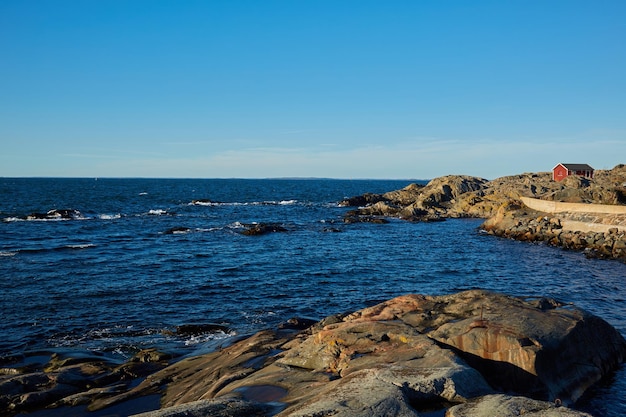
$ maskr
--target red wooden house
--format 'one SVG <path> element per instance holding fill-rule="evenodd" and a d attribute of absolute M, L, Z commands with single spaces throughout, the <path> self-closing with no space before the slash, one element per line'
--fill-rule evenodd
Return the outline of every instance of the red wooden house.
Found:
<path fill-rule="evenodd" d="M 582 176 L 588 178 L 593 178 L 594 170 L 592 167 L 587 164 L 579 164 L 563 163 L 559 163 L 552 169 L 553 175 L 553 180 L 560 181 L 571 175 L 577 175 Z"/>

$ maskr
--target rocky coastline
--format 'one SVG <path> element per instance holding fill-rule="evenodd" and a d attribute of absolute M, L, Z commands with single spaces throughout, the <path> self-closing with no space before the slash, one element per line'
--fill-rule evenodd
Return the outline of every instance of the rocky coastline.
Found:
<path fill-rule="evenodd" d="M 588 389 L 620 368 L 626 358 L 626 339 L 605 321 L 577 307 L 546 298 L 522 298 L 480 290 L 472 290 L 443 296 L 408 294 L 358 311 L 336 314 L 319 321 L 297 318 L 278 327 L 231 340 L 215 352 L 183 358 L 153 349 L 140 351 L 128 361 L 118 362 L 99 354 L 78 356 L 39 352 L 36 357 L 14 357 L 0 364 L 0 415 L 12 416 L 23 414 L 53 415 L 169 417 L 188 416 L 347 417 L 367 415 L 451 417 L 508 416 L 591 416 L 574 408 Z M 340 202 L 349 208 L 343 222 L 385 223 L 395 218 L 415 222 L 433 222 L 468 217 L 485 219 L 480 230 L 495 236 L 583 251 L 589 257 L 626 261 L 626 215 L 577 212 L 542 212 L 527 206 L 522 198 L 529 197 L 543 201 L 626 206 L 626 165 L 619 165 L 611 170 L 597 171 L 594 180 L 572 177 L 556 184 L 547 173 L 530 173 L 491 180 L 457 174 L 434 179 L 424 186 L 416 184 L 383 194 L 365 194 Z M 207 324 L 180 327 L 176 332 L 228 332 L 228 328 Z M 249 225 L 244 234 L 253 235 L 285 231 L 272 225 Z"/>
<path fill-rule="evenodd" d="M 471 290 L 449 295 L 438 296 L 407 294 L 358 311 L 330 316 L 320 321 L 293 319 L 276 329 L 261 331 L 251 336 L 238 339 L 215 352 L 180 359 L 153 350 L 140 352 L 128 362 L 117 366 L 97 356 L 66 358 L 55 356 L 41 366 L 3 367 L 0 374 L 0 410 L 4 416 L 41 409 L 63 413 L 79 409 L 99 415 L 130 415 L 134 405 L 152 401 L 150 409 L 159 409 L 138 414 L 142 417 L 207 416 L 268 416 L 291 417 L 336 416 L 353 417 L 365 415 L 474 417 L 483 416 L 591 416 L 571 408 L 587 389 L 617 369 L 626 357 L 626 339 L 604 320 L 580 309 L 549 298 L 521 298 L 480 290 Z M 114 407 L 122 407 L 125 413 L 113 414 Z"/>
<path fill-rule="evenodd" d="M 480 229 L 496 236 L 531 242 L 541 242 L 566 249 L 583 251 L 589 258 L 616 259 L 626 263 L 626 165 L 620 164 L 612 169 L 596 171 L 593 179 L 574 176 L 559 182 L 553 181 L 549 172 L 520 174 L 491 180 L 463 175 L 450 175 L 434 179 L 424 186 L 412 184 L 403 189 L 381 194 L 367 194 L 347 199 L 340 204 L 355 208 L 346 213 L 345 222 L 352 223 L 361 221 L 380 222 L 388 218 L 397 218 L 409 221 L 442 221 L 449 218 L 473 217 L 486 219 Z M 524 197 L 553 202 L 575 203 L 579 206 L 589 205 L 589 214 L 583 211 L 551 213 L 534 210 L 523 203 Z M 601 204 L 624 208 L 622 213 L 595 213 L 592 206 Z"/>

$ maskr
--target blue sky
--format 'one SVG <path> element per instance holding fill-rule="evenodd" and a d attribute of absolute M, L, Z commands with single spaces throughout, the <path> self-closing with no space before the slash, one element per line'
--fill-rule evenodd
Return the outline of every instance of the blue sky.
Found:
<path fill-rule="evenodd" d="M 342 1 L 213 1 L 135 0 L 71 1 L 1 0 L 0 9 L 0 176 L 169 177 L 246 177 L 429 178 L 449 174 L 466 174 L 492 178 L 525 172 L 548 171 L 558 162 L 588 163 L 601 170 L 626 162 L 626 1 L 466 1 Z"/>

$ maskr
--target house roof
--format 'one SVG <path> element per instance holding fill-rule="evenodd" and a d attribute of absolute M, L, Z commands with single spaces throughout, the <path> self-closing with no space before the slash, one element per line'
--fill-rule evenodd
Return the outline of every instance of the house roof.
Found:
<path fill-rule="evenodd" d="M 592 171 L 595 169 L 590 166 L 591 165 L 586 164 L 582 164 L 564 163 L 559 163 L 561 164 L 557 164 L 553 169 L 557 167 L 556 166 L 561 165 L 565 167 L 566 169 L 574 171 L 579 171 L 588 170 Z"/>

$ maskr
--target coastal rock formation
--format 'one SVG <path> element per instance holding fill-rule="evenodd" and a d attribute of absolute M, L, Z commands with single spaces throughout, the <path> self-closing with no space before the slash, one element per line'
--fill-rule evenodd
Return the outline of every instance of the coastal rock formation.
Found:
<path fill-rule="evenodd" d="M 626 357 L 626 342 L 621 335 L 604 321 L 583 311 L 550 299 L 523 299 L 478 290 L 443 296 L 406 295 L 347 315 L 331 316 L 300 333 L 261 332 L 215 353 L 182 361 L 154 374 L 135 390 L 134 395 L 151 392 L 169 380 L 162 401 L 163 407 L 179 407 L 185 403 L 199 400 L 237 398 L 267 407 L 274 406 L 280 417 L 327 415 L 342 416 L 379 415 L 418 416 L 420 412 L 446 408 L 471 401 L 472 407 L 456 408 L 453 415 L 472 415 L 469 410 L 491 407 L 499 412 L 486 415 L 517 415 L 512 412 L 500 414 L 500 410 L 542 410 L 543 416 L 563 416 L 566 409 L 552 404 L 573 404 L 587 388 L 617 367 Z M 551 402 L 493 397 L 497 390 L 519 393 Z M 570 411 L 571 415 L 586 415 Z"/>
<path fill-rule="evenodd" d="M 573 176 L 559 182 L 553 181 L 549 172 L 531 173 L 501 177 L 490 181 L 481 178 L 462 175 L 450 175 L 433 179 L 425 187 L 413 183 L 401 190 L 392 191 L 378 195 L 369 194 L 366 200 L 355 198 L 343 200 L 340 204 L 347 206 L 362 206 L 354 211 L 370 215 L 378 210 L 369 208 L 377 203 L 379 207 L 387 206 L 397 208 L 384 213 L 379 211 L 381 215 L 393 215 L 400 217 L 412 208 L 422 210 L 423 214 L 437 214 L 447 217 L 467 217 L 490 218 L 503 204 L 513 201 L 519 201 L 520 197 L 531 197 L 555 201 L 603 204 L 623 204 L 626 198 L 626 165 L 619 165 L 611 170 L 597 170 L 594 179 L 590 179 Z"/>
<path fill-rule="evenodd" d="M 9 366 L 0 368 L 0 414 L 10 416 L 19 413 L 49 408 L 72 407 L 91 403 L 95 400 L 112 396 L 125 392 L 134 380 L 145 377 L 166 366 L 171 356 L 151 349 L 138 352 L 130 361 L 121 364 L 98 354 L 87 356 L 83 355 L 75 357 L 56 354 L 52 354 L 47 362 L 39 366 L 35 363 L 13 367 Z"/>
<path fill-rule="evenodd" d="M 136 414 L 132 417 L 236 417 L 267 417 L 275 414 L 274 407 L 258 403 L 235 398 L 220 398 L 212 400 L 201 400 L 146 413 Z"/>
<path fill-rule="evenodd" d="M 366 415 L 418 416 L 422 413 L 448 409 L 448 416 L 486 415 L 475 410 L 498 410 L 487 415 L 515 415 L 512 410 L 524 409 L 542 416 L 557 416 L 569 409 L 550 404 L 571 405 L 593 384 L 616 369 L 626 356 L 626 340 L 603 320 L 579 309 L 551 299 L 523 299 L 480 290 L 472 290 L 444 296 L 404 295 L 352 313 L 332 316 L 314 324 L 307 320 L 296 320 L 276 330 L 267 330 L 236 341 L 218 351 L 184 359 L 163 368 L 169 357 L 153 352 L 143 352 L 126 364 L 116 367 L 101 360 L 57 359 L 38 372 L 3 367 L 0 379 L 0 406 L 4 414 L 45 407 L 60 407 L 86 403 L 90 410 L 99 410 L 149 395 L 161 395 L 161 410 L 141 414 L 146 417 L 194 415 L 242 416 L 247 415 L 293 417 L 332 415 L 344 417 Z M 493 396 L 513 392 L 539 400 Z"/>
<path fill-rule="evenodd" d="M 594 179 L 573 176 L 559 182 L 553 181 L 549 172 L 523 174 L 503 177 L 488 181 L 482 178 L 459 175 L 450 175 L 434 179 L 425 186 L 412 184 L 402 189 L 378 195 L 368 194 L 366 199 L 353 198 L 342 201 L 343 206 L 359 206 L 345 214 L 348 222 L 356 222 L 360 218 L 379 218 L 394 217 L 411 221 L 440 221 L 449 218 L 470 217 L 487 219 L 482 228 L 488 232 L 498 236 L 529 241 L 540 241 L 569 249 L 584 250 L 589 256 L 626 260 L 626 254 L 622 249 L 626 244 L 626 237 L 621 231 L 626 229 L 626 215 L 584 215 L 580 213 L 562 213 L 550 216 L 547 227 L 539 227 L 532 221 L 546 214 L 525 207 L 521 200 L 522 196 L 551 201 L 575 203 L 620 205 L 626 204 L 626 165 L 619 165 L 611 170 L 597 170 Z M 606 235 L 610 227 L 618 227 L 621 233 Z M 568 230 L 575 235 L 561 234 L 559 230 Z"/>
<path fill-rule="evenodd" d="M 483 374 L 494 387 L 525 394 L 533 397 L 565 404 L 571 404 L 578 400 L 585 390 L 600 379 L 609 369 L 613 369 L 626 358 L 623 337 L 602 320 L 579 309 L 564 305 L 555 300 L 545 298 L 528 300 L 480 291 L 470 291 L 450 296 L 439 297 L 438 301 L 446 306 L 441 313 L 457 317 L 428 333 L 431 338 L 458 351 L 471 364 Z M 605 348 L 596 349 L 596 341 L 601 339 L 608 343 Z"/>
<path fill-rule="evenodd" d="M 469 192 L 481 190 L 487 180 L 477 177 L 449 175 L 432 180 L 425 186 L 420 186 L 416 184 L 411 184 L 401 190 L 393 191 L 380 195 L 369 195 L 367 200 L 373 202 L 348 213 L 348 216 L 382 216 L 397 217 L 409 220 L 433 220 L 442 216 L 453 217 L 449 209 L 455 204 L 460 196 Z M 339 205 L 352 206 L 355 201 L 362 205 L 358 197 L 342 201 Z"/>
<path fill-rule="evenodd" d="M 542 213 L 528 210 L 518 206 L 514 208 L 504 206 L 497 215 L 487 220 L 482 226 L 483 230 L 494 235 L 529 242 L 543 242 L 549 245 L 567 249 L 584 251 L 587 257 L 593 258 L 626 260 L 626 221 L 626 216 L 612 216 L 618 224 L 625 226 L 621 228 L 608 226 L 605 232 L 574 230 L 569 230 L 564 227 L 570 221 L 583 223 L 582 229 L 591 224 L 602 224 L 600 223 L 585 222 L 585 216 L 578 216 L 566 215 L 561 217 L 546 215 Z"/>

